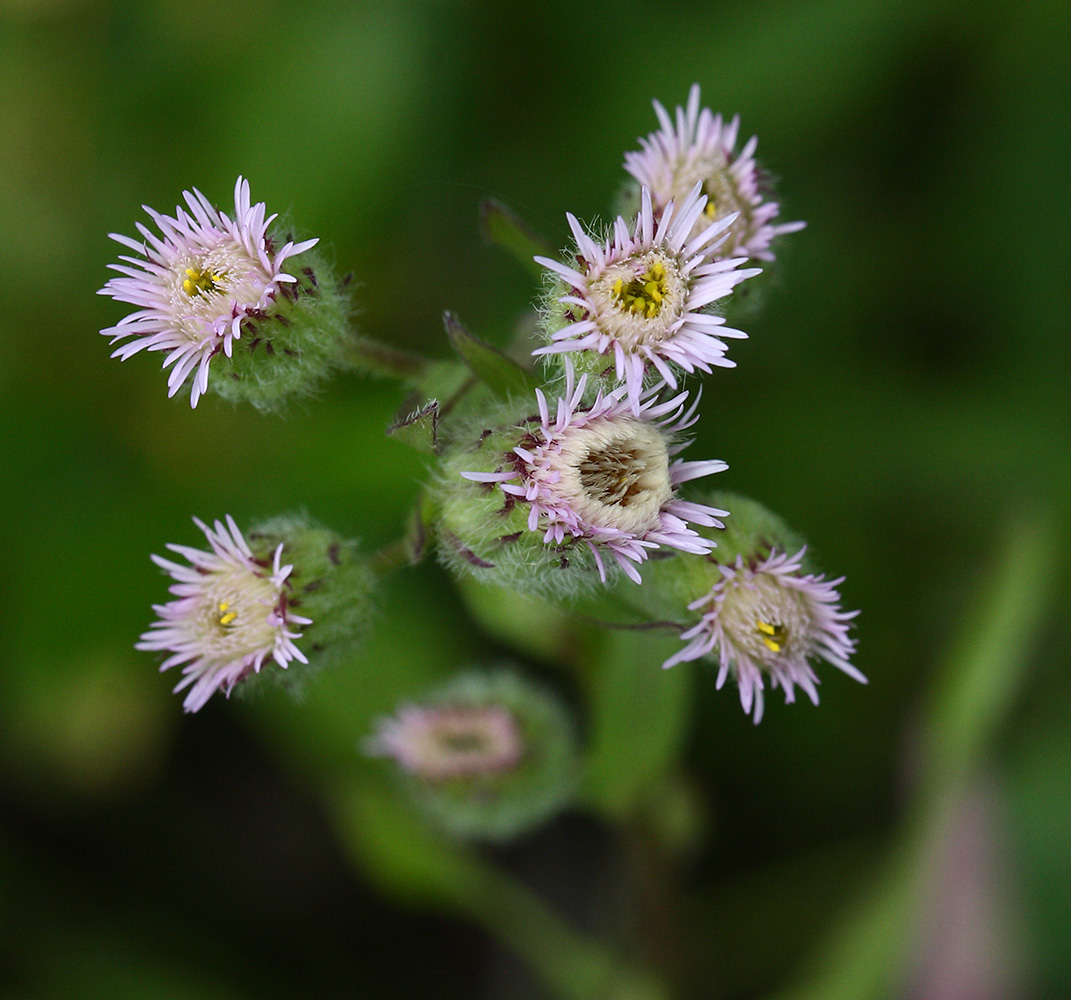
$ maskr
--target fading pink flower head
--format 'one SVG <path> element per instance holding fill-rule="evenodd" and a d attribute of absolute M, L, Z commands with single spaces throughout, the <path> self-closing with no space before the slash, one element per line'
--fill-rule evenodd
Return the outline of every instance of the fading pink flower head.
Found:
<path fill-rule="evenodd" d="M 396 716 L 378 719 L 376 734 L 366 742 L 366 750 L 370 755 L 392 757 L 405 772 L 427 781 L 437 782 L 510 770 L 519 762 L 524 748 L 516 720 L 510 711 L 501 705 L 450 704 L 423 706 L 409 704 L 401 707 Z"/>
<path fill-rule="evenodd" d="M 140 256 L 119 256 L 124 263 L 108 265 L 122 276 L 111 278 L 99 292 L 139 308 L 100 333 L 111 337 L 113 343 L 133 337 L 111 354 L 123 360 L 142 350 L 167 352 L 163 367 L 172 367 L 168 380 L 169 396 L 173 396 L 192 374 L 191 407 L 207 389 L 209 363 L 221 351 L 229 357 L 246 317 L 256 318 L 271 308 L 281 285 L 298 280 L 283 270 L 286 260 L 312 247 L 318 239 L 276 246 L 267 229 L 277 216 L 266 216 L 265 203 L 250 204 L 249 182 L 239 176 L 235 186 L 235 218 L 215 208 L 199 190 L 183 192 L 189 211 L 179 205 L 173 218 L 143 206 L 160 231 L 160 237 L 138 222 L 142 242 L 113 232 L 111 237 Z"/>
<path fill-rule="evenodd" d="M 567 363 L 565 393 L 558 400 L 553 414 L 544 393 L 536 389 L 539 417 L 493 471 L 461 473 L 468 480 L 495 485 L 514 502 L 529 504 L 527 530 L 543 534 L 543 544 L 559 546 L 571 538 L 589 547 L 603 582 L 607 579 L 603 554 L 607 552 L 633 581 L 642 582 L 636 565 L 646 560 L 649 551 L 662 545 L 694 553 L 708 553 L 715 544 L 688 526 L 690 522 L 719 528 L 725 511 L 678 498 L 680 483 L 725 470 L 726 464 L 719 460 L 685 462 L 674 458 L 689 442 L 676 437 L 695 422 L 698 399 L 685 411 L 686 392 L 660 403 L 648 393 L 633 410 L 622 386 L 606 395 L 600 391 L 592 404 L 583 404 L 587 375 L 576 382 L 572 366 Z"/>
<path fill-rule="evenodd" d="M 617 381 L 626 383 L 631 408 L 637 414 L 645 383 L 678 387 L 674 368 L 691 374 L 697 369 L 709 373 L 712 366 L 732 367 L 723 338 L 745 338 L 745 333 L 724 326 L 724 319 L 706 309 L 729 294 L 738 283 L 760 272 L 756 269 L 734 270 L 746 257 L 710 261 L 709 254 L 731 224 L 732 218 L 702 221 L 707 200 L 696 183 L 690 192 L 665 205 L 656 225 L 650 192 L 643 188 L 641 209 L 633 227 L 618 216 L 608 237 L 602 244 L 586 234 L 573 214 L 566 215 L 576 241 L 576 255 L 569 264 L 542 257 L 534 258 L 557 276 L 566 291 L 548 317 L 548 344 L 533 351 L 535 355 L 587 353 L 612 358 Z"/>
<path fill-rule="evenodd" d="M 721 577 L 705 595 L 688 605 L 689 610 L 702 612 L 699 622 L 680 635 L 689 645 L 662 664 L 666 667 L 707 656 L 716 657 L 720 666 L 716 684 L 720 690 L 731 673 L 736 679 L 744 712 L 751 713 L 757 725 L 764 711 L 764 675 L 772 687 L 782 687 L 787 703 L 794 702 L 797 684 L 816 705 L 818 679 L 809 661 L 821 658 L 863 684 L 867 678 L 848 662 L 855 650 L 855 641 L 848 637 L 849 623 L 859 612 L 843 612 L 839 606 L 840 596 L 836 589 L 844 578 L 828 581 L 824 577 L 801 572 L 805 548 L 793 556 L 776 549 L 756 564 L 747 564 L 740 555 L 732 566 L 720 565 Z"/>
<path fill-rule="evenodd" d="M 650 189 L 656 216 L 663 212 L 675 199 L 680 199 L 698 183 L 709 200 L 691 228 L 692 237 L 712 221 L 732 218 L 728 225 L 728 237 L 714 252 L 715 258 L 740 256 L 768 261 L 775 259 L 770 247 L 776 237 L 804 228 L 805 222 L 774 224 L 781 209 L 776 202 L 763 200 L 764 177 L 754 158 L 758 138 L 753 136 L 737 154 L 736 147 L 739 130 L 739 116 L 727 122 L 706 108 L 700 109 L 700 89 L 697 83 L 691 87 L 686 109 L 677 106 L 674 120 L 657 100 L 653 103 L 661 128 L 640 141 L 641 151 L 625 153 L 625 169 L 643 186 Z"/>
<path fill-rule="evenodd" d="M 136 649 L 172 653 L 161 665 L 161 671 L 183 663 L 183 678 L 173 690 L 177 692 L 189 687 L 183 706 L 187 712 L 197 712 L 217 689 L 228 695 L 237 683 L 260 669 L 269 658 L 285 669 L 291 661 L 308 662 L 294 641 L 302 636 L 294 627 L 311 624 L 311 619 L 297 615 L 289 608 L 289 578 L 293 566 L 281 565 L 282 543 L 275 549 L 271 561 L 256 559 L 233 519 L 228 514 L 225 525 L 217 520 L 213 529 L 194 519 L 212 547 L 210 552 L 169 543 L 167 547 L 189 561 L 189 567 L 155 555 L 151 559 L 177 581 L 169 590 L 177 599 L 152 607 L 159 617 L 141 637 Z"/>

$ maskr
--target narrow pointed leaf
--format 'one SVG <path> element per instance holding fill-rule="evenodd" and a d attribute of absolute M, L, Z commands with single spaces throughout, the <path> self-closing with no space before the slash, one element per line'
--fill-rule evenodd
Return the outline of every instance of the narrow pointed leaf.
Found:
<path fill-rule="evenodd" d="M 444 313 L 444 326 L 452 345 L 471 370 L 497 397 L 504 398 L 515 394 L 530 395 L 538 385 L 534 377 L 503 353 L 472 336 L 450 312 Z"/>
<path fill-rule="evenodd" d="M 541 279 L 544 269 L 534 261 L 534 256 L 555 256 L 555 251 L 547 242 L 532 232 L 511 209 L 495 199 L 486 199 L 480 203 L 480 221 L 481 229 L 488 239 L 511 255 L 534 277 Z"/>

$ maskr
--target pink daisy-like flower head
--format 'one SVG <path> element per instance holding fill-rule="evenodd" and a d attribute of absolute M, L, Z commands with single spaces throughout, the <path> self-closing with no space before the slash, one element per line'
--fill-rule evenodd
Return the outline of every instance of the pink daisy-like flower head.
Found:
<path fill-rule="evenodd" d="M 225 525 L 217 520 L 213 529 L 194 519 L 209 541 L 211 552 L 173 544 L 166 546 L 189 561 L 188 567 L 153 554 L 152 559 L 177 582 L 169 589 L 176 599 L 152 608 L 160 618 L 142 635 L 136 649 L 171 653 L 161 666 L 162 671 L 183 663 L 183 678 L 174 690 L 189 688 L 183 706 L 187 712 L 197 712 L 217 689 L 228 695 L 238 682 L 259 671 L 269 658 L 285 669 L 291 661 L 309 662 L 294 641 L 302 636 L 295 628 L 311 624 L 311 619 L 296 615 L 289 607 L 289 577 L 293 567 L 281 564 L 282 544 L 277 545 L 271 560 L 256 558 L 233 519 L 228 514 Z"/>
<path fill-rule="evenodd" d="M 632 228 L 619 216 L 603 244 L 587 235 L 571 213 L 567 217 L 576 241 L 575 265 L 539 257 L 535 260 L 555 274 L 566 290 L 548 316 L 549 344 L 534 350 L 533 355 L 573 354 L 582 367 L 598 370 L 608 367 L 598 356 L 612 357 L 617 381 L 625 383 L 633 413 L 637 415 L 645 382 L 677 388 L 678 380 L 674 370 L 711 372 L 711 366 L 732 367 L 723 338 L 742 338 L 745 333 L 725 326 L 723 317 L 708 312 L 708 306 L 730 294 L 737 284 L 760 271 L 756 269 L 735 270 L 745 256 L 711 261 L 707 255 L 732 223 L 730 218 L 700 224 L 707 200 L 698 183 L 677 203 L 667 203 L 656 225 L 650 192 L 644 187 L 640 212 Z"/>
<path fill-rule="evenodd" d="M 367 755 L 389 758 L 396 765 L 401 786 L 428 820 L 456 836 L 480 840 L 503 841 L 531 828 L 562 809 L 573 796 L 579 773 L 579 756 L 573 719 L 555 696 L 514 671 L 500 668 L 491 672 L 466 670 L 418 701 L 402 704 L 392 716 L 376 719 L 373 734 L 362 743 Z"/>
<path fill-rule="evenodd" d="M 676 436 L 695 423 L 698 400 L 685 410 L 686 391 L 660 403 L 648 392 L 634 410 L 621 387 L 605 395 L 601 390 L 590 405 L 583 404 L 587 375 L 576 381 L 572 366 L 567 361 L 565 391 L 552 411 L 542 390 L 536 390 L 540 420 L 525 431 L 519 443 L 499 461 L 493 471 L 462 472 L 464 479 L 497 486 L 514 504 L 528 504 L 527 530 L 541 533 L 544 546 L 561 546 L 568 541 L 583 544 L 590 550 L 603 583 L 607 581 L 606 552 L 637 583 L 642 581 L 637 567 L 653 548 L 666 546 L 693 553 L 707 554 L 716 544 L 689 527 L 689 522 L 721 528 L 725 511 L 679 498 L 679 484 L 727 469 L 721 460 L 687 462 L 674 458 L 689 442 Z"/>
<path fill-rule="evenodd" d="M 764 676 L 768 677 L 770 686 L 783 688 L 787 704 L 794 702 L 797 684 L 814 704 L 818 704 L 817 677 L 809 661 L 823 659 L 862 684 L 868 681 L 849 661 L 856 644 L 848 635 L 849 623 L 859 612 L 842 612 L 837 587 L 844 579 L 828 580 L 801 570 L 806 547 L 792 556 L 776 549 L 758 563 L 749 564 L 739 555 L 733 565 L 720 565 L 721 578 L 702 596 L 687 606 L 689 610 L 702 612 L 698 623 L 680 634 L 687 646 L 662 664 L 666 667 L 707 656 L 716 657 L 720 668 L 716 683 L 719 690 L 731 673 L 736 679 L 744 712 L 752 713 L 756 724 L 761 720 L 764 708 Z"/>
<path fill-rule="evenodd" d="M 766 179 L 754 158 L 758 138 L 753 136 L 737 154 L 739 116 L 726 121 L 706 108 L 700 109 L 700 89 L 697 83 L 691 87 L 686 108 L 677 107 L 674 121 L 658 101 L 652 102 L 661 128 L 640 141 L 641 151 L 625 153 L 625 169 L 652 194 L 656 216 L 699 183 L 708 199 L 700 216 L 693 225 L 692 236 L 712 221 L 734 216 L 728 227 L 728 238 L 715 250 L 715 257 L 744 257 L 769 261 L 775 259 L 770 247 L 776 237 L 805 228 L 803 222 L 774 224 L 781 209 L 776 202 L 763 200 Z"/>
<path fill-rule="evenodd" d="M 192 374 L 191 407 L 207 389 L 210 360 L 221 351 L 229 358 L 245 318 L 262 316 L 271 306 L 282 285 L 298 280 L 283 270 L 286 261 L 317 244 L 317 239 L 277 246 L 267 230 L 277 215 L 266 216 L 265 203 L 250 204 L 249 182 L 239 176 L 235 186 L 235 218 L 217 210 L 199 190 L 183 192 L 189 211 L 179 205 L 173 218 L 143 206 L 160 231 L 159 237 L 139 222 L 136 226 L 144 241 L 113 233 L 109 236 L 140 256 L 120 255 L 121 264 L 108 265 L 122 276 L 111 278 L 99 292 L 138 307 L 115 326 L 100 331 L 115 343 L 133 337 L 111 354 L 123 360 L 142 350 L 167 352 L 163 367 L 172 367 L 167 383 L 172 397 Z"/>
<path fill-rule="evenodd" d="M 401 707 L 396 716 L 378 719 L 376 734 L 366 742 L 366 750 L 370 755 L 392 757 L 405 772 L 427 781 L 434 782 L 511 770 L 521 759 L 524 747 L 516 720 L 507 708 L 496 704 L 476 705 L 452 704 L 425 706 L 409 704 Z"/>

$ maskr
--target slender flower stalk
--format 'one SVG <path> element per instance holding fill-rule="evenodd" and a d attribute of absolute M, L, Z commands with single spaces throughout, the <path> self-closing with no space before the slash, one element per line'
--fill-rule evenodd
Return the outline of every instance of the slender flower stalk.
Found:
<path fill-rule="evenodd" d="M 830 580 L 802 571 L 805 547 L 793 555 L 774 548 L 762 561 L 746 562 L 739 554 L 732 565 L 719 565 L 720 575 L 707 592 L 687 606 L 690 612 L 700 612 L 699 621 L 680 635 L 687 646 L 664 662 L 663 667 L 708 656 L 717 658 L 719 669 L 716 685 L 719 690 L 731 674 L 737 681 L 742 707 L 759 723 L 764 712 L 764 676 L 772 687 L 782 687 L 787 704 L 794 702 L 796 685 L 803 690 L 814 704 L 818 704 L 817 677 L 809 661 L 822 659 L 861 683 L 867 683 L 865 676 L 849 662 L 856 644 L 848 635 L 849 624 L 859 611 L 842 612 L 837 588 L 844 578 Z"/>
<path fill-rule="evenodd" d="M 576 380 L 571 365 L 566 366 L 566 387 L 553 412 L 543 391 L 536 390 L 539 418 L 515 432 L 516 443 L 506 453 L 492 454 L 493 468 L 460 472 L 466 480 L 498 487 L 513 505 L 527 507 L 526 531 L 541 534 L 543 545 L 556 548 L 581 543 L 590 550 L 602 581 L 608 579 L 604 555 L 609 555 L 633 581 L 642 582 L 637 566 L 646 559 L 650 550 L 663 546 L 699 554 L 708 553 L 715 544 L 690 527 L 688 522 L 717 527 L 725 511 L 679 498 L 677 489 L 682 483 L 727 469 L 721 460 L 685 462 L 674 458 L 689 442 L 677 436 L 695 423 L 698 399 L 686 410 L 687 392 L 660 403 L 648 393 L 634 410 L 621 387 L 607 394 L 600 391 L 590 406 L 583 403 L 588 376 Z"/>
<path fill-rule="evenodd" d="M 653 104 L 661 128 L 640 141 L 641 151 L 625 153 L 625 168 L 641 186 L 650 190 L 657 218 L 676 199 L 680 199 L 698 183 L 709 200 L 690 231 L 693 236 L 712 221 L 730 219 L 726 240 L 714 250 L 714 258 L 743 256 L 747 258 L 770 261 L 775 258 L 770 246 L 778 236 L 803 229 L 805 222 L 774 223 L 781 210 L 778 202 L 763 200 L 768 181 L 754 159 L 758 137 L 751 137 L 740 151 L 736 151 L 740 123 L 738 115 L 727 121 L 706 108 L 700 109 L 700 89 L 697 83 L 691 87 L 686 108 L 677 107 L 674 119 L 657 100 Z"/>
<path fill-rule="evenodd" d="M 707 199 L 698 183 L 676 201 L 664 205 L 656 223 L 650 190 L 643 188 L 640 211 L 632 227 L 619 215 L 604 243 L 590 237 L 571 213 L 567 215 L 577 246 L 569 264 L 539 256 L 535 259 L 558 278 L 546 319 L 546 334 L 550 342 L 532 352 L 536 355 L 570 354 L 581 367 L 592 372 L 602 371 L 612 356 L 616 380 L 625 383 L 633 413 L 638 414 L 645 383 L 678 387 L 677 372 L 711 371 L 712 366 L 732 367 L 723 338 L 743 338 L 747 334 L 725 326 L 723 317 L 710 313 L 712 304 L 729 295 L 737 284 L 760 272 L 756 269 L 735 270 L 747 258 L 742 256 L 711 261 L 708 257 L 724 238 L 735 217 L 712 221 L 704 216 Z"/>
<path fill-rule="evenodd" d="M 121 264 L 108 265 L 121 276 L 111 278 L 99 292 L 139 308 L 114 326 L 100 331 L 115 343 L 128 340 L 111 354 L 123 360 L 143 350 L 166 352 L 163 368 L 171 367 L 167 395 L 172 396 L 191 378 L 190 402 L 193 407 L 207 389 L 210 361 L 222 352 L 228 359 L 243 331 L 243 321 L 265 319 L 283 288 L 300 280 L 283 269 L 290 259 L 317 244 L 317 238 L 278 246 L 268 230 L 276 215 L 266 216 L 265 203 L 251 204 L 249 183 L 239 175 L 236 183 L 234 219 L 215 208 L 199 190 L 183 192 L 188 211 L 179 205 L 173 218 L 143 206 L 160 231 L 159 237 L 141 223 L 136 224 L 142 241 L 113 233 L 112 238 L 139 256 L 120 255 Z"/>
<path fill-rule="evenodd" d="M 295 629 L 311 624 L 311 619 L 295 614 L 289 606 L 289 579 L 293 566 L 281 564 L 283 544 L 276 546 L 271 560 L 257 560 L 234 520 L 228 514 L 225 525 L 217 520 L 211 529 L 195 518 L 194 522 L 203 531 L 211 547 L 211 552 L 174 544 L 166 546 L 189 561 L 188 567 L 153 554 L 152 559 L 177 582 L 169 589 L 176 599 L 152 608 L 160 618 L 142 635 L 136 649 L 170 652 L 160 667 L 161 671 L 184 663 L 183 677 L 174 690 L 189 689 L 184 701 L 185 712 L 197 712 L 218 689 L 228 696 L 236 684 L 261 669 L 269 659 L 285 669 L 291 661 L 309 662 L 294 641 L 303 634 Z"/>

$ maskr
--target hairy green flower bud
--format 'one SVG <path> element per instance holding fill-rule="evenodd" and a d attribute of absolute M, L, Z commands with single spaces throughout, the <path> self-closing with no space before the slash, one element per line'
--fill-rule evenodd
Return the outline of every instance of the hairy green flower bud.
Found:
<path fill-rule="evenodd" d="M 370 755 L 390 757 L 397 763 L 405 789 L 430 820 L 461 837 L 505 841 L 547 820 L 568 804 L 575 790 L 579 771 L 575 729 L 567 711 L 553 695 L 511 670 L 502 668 L 491 673 L 473 672 L 461 674 L 441 688 L 416 702 L 402 705 L 395 716 L 378 719 L 375 735 L 366 741 L 365 749 Z"/>
<path fill-rule="evenodd" d="M 288 606 L 312 621 L 303 628 L 302 648 L 309 659 L 309 667 L 315 669 L 337 662 L 353 653 L 363 636 L 374 614 L 373 596 L 375 577 L 359 550 L 358 541 L 344 539 L 301 513 L 276 517 L 255 526 L 247 535 L 254 554 L 271 552 L 282 543 L 286 559 L 294 565 L 289 577 L 290 595 Z M 307 669 L 281 677 L 289 688 L 294 689 L 309 675 Z"/>
<path fill-rule="evenodd" d="M 295 282 L 280 285 L 276 299 L 266 310 L 245 317 L 241 325 L 242 337 L 234 342 L 232 356 L 216 358 L 218 370 L 211 387 L 223 398 L 235 402 L 248 402 L 261 411 L 275 410 L 291 399 L 313 393 L 331 373 L 349 365 L 349 346 L 352 336 L 349 319 L 351 308 L 348 294 L 318 253 L 313 249 L 293 264 Z"/>

